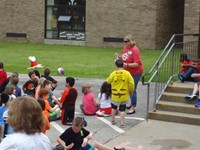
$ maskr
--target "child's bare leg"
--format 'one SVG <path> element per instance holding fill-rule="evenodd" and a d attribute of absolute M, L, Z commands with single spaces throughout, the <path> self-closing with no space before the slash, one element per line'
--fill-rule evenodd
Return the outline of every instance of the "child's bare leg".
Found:
<path fill-rule="evenodd" d="M 197 85 L 198 86 L 199 98 L 200 100 L 200 84 L 199 86 Z"/>
<path fill-rule="evenodd" d="M 121 125 L 124 126 L 125 124 L 125 114 L 126 108 L 126 104 L 121 104 L 119 107 L 120 113 Z"/>
<path fill-rule="evenodd" d="M 198 90 L 199 92 L 199 88 L 196 82 L 194 85 L 193 92 L 193 94 L 197 94 Z"/>
<path fill-rule="evenodd" d="M 91 142 L 91 143 L 94 147 L 95 148 L 99 150 L 113 150 L 113 148 L 108 147 L 104 145 L 99 142 L 94 140 L 94 141 Z"/>
<path fill-rule="evenodd" d="M 111 123 L 114 123 L 115 121 L 116 109 L 113 109 L 112 107 L 112 111 L 111 116 L 112 114 L 111 119 Z"/>
<path fill-rule="evenodd" d="M 120 113 L 121 125 L 125 125 L 125 118 L 124 120 L 125 116 L 125 112 L 124 111 L 120 111 Z"/>

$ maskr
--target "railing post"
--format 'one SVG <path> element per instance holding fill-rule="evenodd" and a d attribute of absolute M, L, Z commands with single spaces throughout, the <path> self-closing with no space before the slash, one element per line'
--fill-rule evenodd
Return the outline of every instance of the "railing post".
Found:
<path fill-rule="evenodd" d="M 148 121 L 149 117 L 149 107 L 150 93 L 150 83 L 148 83 L 147 86 L 147 101 L 146 114 L 146 121 Z"/>
<path fill-rule="evenodd" d="M 172 67 L 171 76 L 175 75 L 174 74 L 174 62 L 175 64 L 174 59 L 174 54 L 175 56 L 174 52 L 175 54 L 174 50 L 175 51 L 173 47 L 172 50 Z"/>
<path fill-rule="evenodd" d="M 156 110 L 156 103 L 158 92 L 157 94 L 158 90 L 158 73 L 159 63 L 157 63 L 156 68 L 157 71 L 156 74 L 155 89 L 155 93 L 154 102 L 153 108 L 155 112 Z"/>

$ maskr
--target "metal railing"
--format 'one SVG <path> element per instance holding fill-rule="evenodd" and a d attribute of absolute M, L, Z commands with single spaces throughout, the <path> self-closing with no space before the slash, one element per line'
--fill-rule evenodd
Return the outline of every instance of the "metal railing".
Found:
<path fill-rule="evenodd" d="M 193 60 L 197 59 L 198 54 L 198 50 L 200 46 L 200 42 L 199 40 L 195 41 L 187 41 L 186 43 L 185 37 L 188 36 L 200 36 L 200 33 L 197 33 L 193 34 L 174 34 L 171 38 L 159 57 L 149 72 L 142 75 L 142 83 L 143 85 L 147 85 L 147 101 L 146 118 L 148 121 L 148 113 L 150 109 L 150 102 L 151 102 L 153 111 L 156 111 L 156 105 L 160 99 L 168 84 L 173 83 L 173 82 L 178 80 L 177 75 L 179 73 L 180 69 L 180 63 L 179 59 L 181 53 L 185 53 L 189 56 L 188 57 L 193 59 Z M 148 75 L 148 81 L 145 82 L 145 77 L 146 79 Z M 151 95 L 151 99 L 152 101 L 150 101 L 150 93 Z"/>

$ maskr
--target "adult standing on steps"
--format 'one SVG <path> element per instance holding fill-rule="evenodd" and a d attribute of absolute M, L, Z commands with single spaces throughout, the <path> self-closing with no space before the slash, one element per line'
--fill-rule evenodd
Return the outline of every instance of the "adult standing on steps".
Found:
<path fill-rule="evenodd" d="M 114 55 L 115 59 L 119 58 L 123 60 L 124 64 L 124 69 L 128 71 L 129 71 L 133 78 L 134 79 L 135 87 L 133 94 L 130 96 L 131 100 L 131 105 L 128 107 L 126 107 L 130 109 L 129 110 L 127 113 L 127 114 L 131 114 L 135 113 L 135 108 L 137 104 L 137 91 L 136 93 L 138 83 L 142 74 L 144 69 L 142 63 L 140 52 L 139 48 L 137 47 L 135 42 L 132 37 L 132 35 L 126 35 L 124 38 L 124 46 L 122 50 L 122 54 L 120 57 L 116 52 Z"/>

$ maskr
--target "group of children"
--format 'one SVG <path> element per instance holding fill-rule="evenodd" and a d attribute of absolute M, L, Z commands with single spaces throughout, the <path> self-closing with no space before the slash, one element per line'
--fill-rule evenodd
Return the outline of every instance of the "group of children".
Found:
<path fill-rule="evenodd" d="M 44 113 L 43 113 L 46 119 L 46 125 L 44 130 L 43 131 L 44 134 L 50 127 L 49 121 L 56 120 L 60 118 L 61 114 L 60 103 L 56 97 L 54 95 L 52 90 L 57 86 L 52 87 L 52 81 L 48 80 L 49 70 L 50 69 L 45 69 L 44 72 L 44 77 L 40 77 L 40 73 L 36 70 L 28 72 L 28 75 L 30 79 L 27 81 L 25 83 L 22 87 L 22 89 L 18 86 L 19 78 L 19 74 L 16 72 L 12 72 L 11 76 L 7 77 L 7 73 L 4 71 L 3 64 L 4 63 L 0 62 L 0 74 L 5 74 L 4 76 L 0 76 L 1 83 L 0 86 L 0 91 L 1 95 L 0 100 L 0 124 L 3 130 L 2 138 L 3 136 L 4 138 L 6 134 L 12 133 L 12 130 L 8 130 L 11 128 L 6 122 L 6 118 L 10 115 L 8 115 L 8 108 L 9 110 L 8 104 L 9 102 L 18 97 L 24 96 L 27 95 L 34 98 L 39 102 Z M 52 78 L 50 79 L 55 80 L 54 84 L 58 82 L 54 79 Z"/>
<path fill-rule="evenodd" d="M 82 103 L 80 107 L 82 111 L 85 115 L 92 115 L 103 116 L 112 115 L 111 123 L 114 125 L 116 123 L 114 119 L 117 112 L 118 106 L 120 113 L 121 123 L 120 127 L 124 128 L 125 126 L 124 118 L 126 109 L 126 103 L 128 102 L 129 96 L 133 93 L 134 87 L 134 82 L 132 77 L 129 72 L 123 69 L 123 61 L 119 59 L 115 61 L 116 70 L 111 73 L 107 80 L 102 85 L 98 97 L 99 101 L 96 101 L 93 93 L 92 92 L 92 88 L 91 84 L 85 84 L 82 88 L 82 93 L 84 94 L 82 99 Z M 83 128 L 83 118 L 77 116 L 72 122 L 72 127 L 68 128 L 64 133 L 59 136 L 57 140 L 59 144 L 53 150 L 73 149 L 90 150 L 96 149 L 103 150 L 113 150 L 113 148 L 108 147 L 104 145 L 97 141 L 88 142 L 92 137 L 92 133 Z M 66 85 L 67 89 L 65 89 L 60 100 L 63 105 L 63 109 L 62 114 L 66 120 L 63 121 L 70 121 L 74 117 L 75 103 L 77 96 L 77 90 L 73 86 L 75 82 L 73 78 L 66 78 Z M 123 148 L 119 148 L 121 149 L 114 148 L 114 150 L 126 150 Z"/>
<path fill-rule="evenodd" d="M 120 127 L 124 128 L 125 124 L 124 117 L 125 119 L 126 104 L 129 100 L 129 96 L 133 93 L 134 87 L 134 82 L 132 77 L 130 73 L 123 69 L 123 62 L 121 59 L 115 60 L 116 70 L 112 72 L 106 81 L 102 84 L 98 98 L 98 102 L 95 98 L 95 96 L 92 92 L 92 85 L 88 83 L 82 86 L 82 92 L 83 94 L 82 103 L 80 107 L 82 111 L 85 115 L 112 116 L 111 122 L 113 125 L 116 124 L 115 120 L 115 116 L 118 112 L 118 107 L 120 112 L 121 123 Z M 53 95 L 53 91 L 56 87 L 57 81 L 49 76 L 50 72 L 49 68 L 44 70 L 44 75 L 40 76 L 39 71 L 32 71 L 28 73 L 30 80 L 26 81 L 22 88 L 23 94 L 24 95 L 27 95 L 35 98 L 42 108 L 45 119 L 45 126 L 42 132 L 45 133 L 50 127 L 49 121 L 54 120 L 61 118 L 62 125 L 70 124 L 71 126 L 75 117 L 75 108 L 78 92 L 75 87 L 74 89 L 75 79 L 72 77 L 67 77 L 65 83 L 66 89 L 62 92 L 60 100 Z M 8 79 L 5 89 L 10 85 L 16 85 L 10 95 L 15 95 L 17 90 L 19 79 L 13 83 L 12 82 L 18 75 L 17 73 L 13 73 L 11 76 L 5 79 L 2 79 L 2 83 Z M 6 109 L 8 109 L 7 104 L 9 99 L 4 102 L 4 97 L 1 100 L 2 103 L 0 109 L 0 116 L 2 119 Z M 14 98 L 22 96 L 22 94 L 18 94 Z M 4 96 L 5 90 L 3 90 L 1 96 Z M 2 69 L 0 72 L 5 70 Z M 8 95 L 9 98 L 12 97 Z M 21 89 L 18 90 L 21 91 Z"/>

